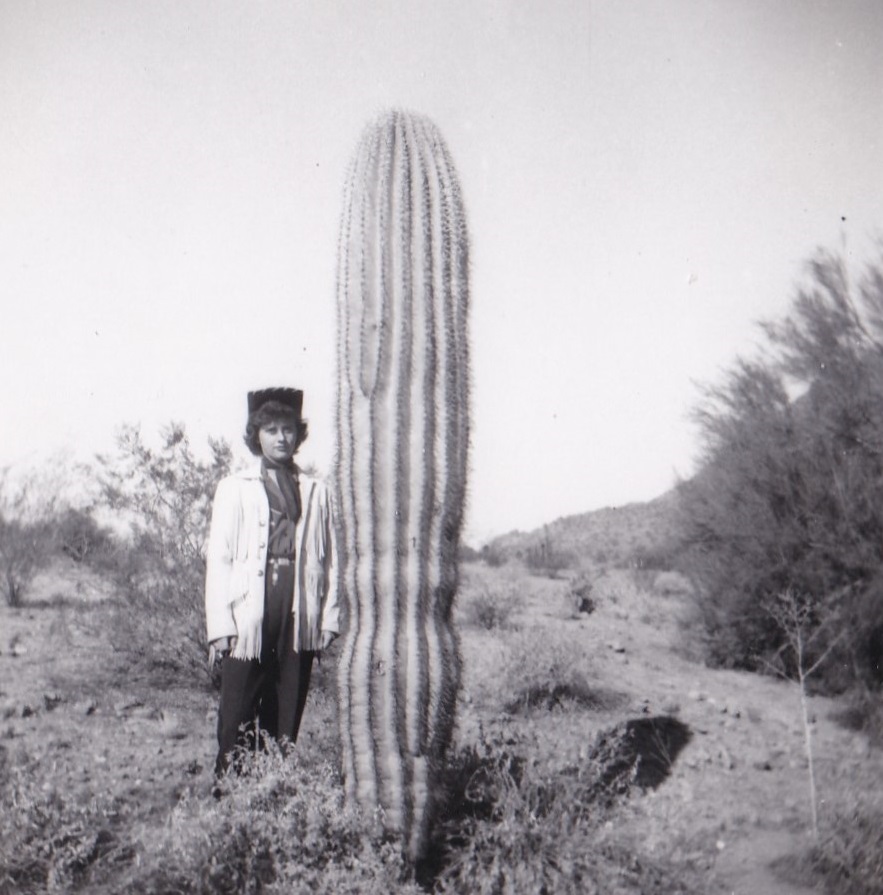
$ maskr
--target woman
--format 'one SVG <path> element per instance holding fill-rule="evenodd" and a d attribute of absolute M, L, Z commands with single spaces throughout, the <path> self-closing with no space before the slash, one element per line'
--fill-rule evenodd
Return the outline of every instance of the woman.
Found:
<path fill-rule="evenodd" d="M 330 496 L 324 484 L 301 471 L 292 459 L 307 436 L 307 423 L 301 416 L 303 392 L 288 388 L 272 388 L 249 393 L 245 443 L 258 459 L 251 467 L 223 478 L 215 494 L 208 545 L 205 601 L 210 660 L 222 656 L 216 775 L 222 775 L 229 767 L 237 746 L 245 746 L 255 734 L 255 720 L 261 733 L 274 737 L 284 748 L 297 738 L 315 656 L 330 645 L 340 630 Z"/>

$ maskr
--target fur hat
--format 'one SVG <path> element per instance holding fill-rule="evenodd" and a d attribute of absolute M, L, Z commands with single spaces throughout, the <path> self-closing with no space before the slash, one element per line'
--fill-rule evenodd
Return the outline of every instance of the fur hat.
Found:
<path fill-rule="evenodd" d="M 301 418 L 303 398 L 303 391 L 294 388 L 279 387 L 275 388 L 268 388 L 249 392 L 247 398 L 249 416 L 265 404 L 271 401 L 280 403 L 291 409 L 299 420 Z"/>

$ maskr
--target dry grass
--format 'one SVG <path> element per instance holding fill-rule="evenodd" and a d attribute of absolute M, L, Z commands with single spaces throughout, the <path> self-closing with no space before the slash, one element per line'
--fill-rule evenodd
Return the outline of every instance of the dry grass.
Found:
<path fill-rule="evenodd" d="M 409 868 L 395 842 L 379 834 L 372 818 L 360 817 L 344 806 L 338 774 L 333 652 L 317 671 L 295 757 L 285 762 L 272 748 L 257 756 L 220 802 L 211 798 L 214 729 L 213 694 L 182 679 L 132 663 L 108 642 L 109 606 L 99 598 L 76 602 L 77 594 L 62 581 L 46 582 L 46 593 L 62 594 L 0 617 L 0 706 L 4 713 L 0 758 L 0 892 L 339 892 L 435 892 L 692 893 L 728 890 L 716 878 L 732 842 L 797 828 L 807 815 L 800 741 L 790 725 L 794 693 L 765 678 L 703 668 L 672 652 L 680 599 L 676 588 L 644 586 L 630 572 L 592 576 L 593 613 L 574 618 L 570 582 L 528 577 L 515 566 L 468 565 L 459 604 L 465 669 L 457 739 L 447 772 L 448 799 L 429 862 Z M 873 792 L 881 763 L 876 750 L 850 751 L 861 734 L 844 731 L 820 707 L 820 793 L 840 796 L 821 812 L 823 838 L 806 863 L 831 890 L 878 894 L 881 807 L 872 798 L 856 802 L 856 791 Z M 656 789 L 641 789 L 638 760 L 620 748 L 631 723 L 670 713 L 696 734 L 676 749 L 668 738 L 658 754 L 669 757 Z M 510 611 L 486 625 L 475 608 L 489 592 Z M 778 892 L 772 875 L 755 891 Z"/>

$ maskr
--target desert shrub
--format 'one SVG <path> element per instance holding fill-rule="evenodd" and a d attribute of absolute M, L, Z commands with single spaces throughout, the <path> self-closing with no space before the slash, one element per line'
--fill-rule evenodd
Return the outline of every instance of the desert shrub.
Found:
<path fill-rule="evenodd" d="M 687 596 L 692 594 L 692 587 L 689 580 L 682 574 L 674 571 L 662 571 L 654 576 L 652 587 L 654 592 L 662 596 L 668 597 L 675 596 Z"/>
<path fill-rule="evenodd" d="M 589 680 L 589 665 L 586 648 L 582 642 L 574 638 L 557 637 L 553 640 L 549 638 L 548 633 L 536 630 L 513 637 L 509 643 L 508 655 L 499 678 L 506 683 L 502 706 L 510 713 L 526 712 L 532 709 L 565 709 L 575 706 L 596 710 L 612 708 L 619 704 L 621 696 L 613 691 L 592 685 Z"/>
<path fill-rule="evenodd" d="M 37 573 L 49 563 L 56 548 L 55 518 L 59 501 L 55 483 L 31 473 L 26 473 L 14 480 L 9 470 L 0 471 L 0 572 L 3 592 L 8 606 L 19 606 Z"/>
<path fill-rule="evenodd" d="M 115 550 L 116 545 L 112 530 L 99 524 L 88 509 L 68 507 L 60 515 L 55 522 L 55 537 L 58 549 L 75 562 L 99 566 L 106 562 Z"/>
<path fill-rule="evenodd" d="M 481 561 L 481 552 L 465 543 L 461 542 L 458 549 L 458 558 L 461 563 L 475 563 Z"/>
<path fill-rule="evenodd" d="M 381 834 L 378 826 L 345 807 L 338 773 L 326 759 L 304 769 L 270 743 L 264 752 L 244 756 L 242 776 L 227 778 L 225 795 L 219 800 L 186 794 L 160 823 L 144 821 L 132 825 L 119 804 L 97 797 L 86 799 L 47 785 L 34 767 L 20 767 L 3 781 L 3 804 L 11 809 L 0 813 L 0 894 L 33 895 L 49 891 L 67 892 L 146 893 L 188 892 L 201 895 L 253 893 L 295 893 L 388 895 L 392 892 L 415 895 L 421 891 L 410 880 L 411 869 L 404 858 L 400 844 Z"/>
<path fill-rule="evenodd" d="M 525 566 L 533 572 L 552 578 L 557 578 L 561 572 L 572 567 L 574 560 L 573 556 L 553 543 L 547 529 L 539 542 L 528 547 L 524 555 Z"/>
<path fill-rule="evenodd" d="M 487 585 L 480 585 L 477 592 L 473 593 L 465 603 L 463 609 L 465 623 L 488 630 L 501 629 L 512 627 L 512 616 L 522 608 L 523 600 L 518 592 L 514 587 L 510 587 L 503 591 L 493 589 Z"/>
<path fill-rule="evenodd" d="M 595 577 L 582 572 L 570 583 L 568 594 L 573 614 L 583 613 L 588 614 L 592 613 L 596 607 L 596 603 L 594 595 Z"/>
<path fill-rule="evenodd" d="M 191 799 L 182 801 L 173 811 L 167 824 L 143 837 L 136 864 L 113 891 L 135 893 L 168 892 L 213 893 L 295 893 L 388 895 L 392 892 L 415 893 L 422 891 L 409 880 L 410 871 L 399 843 L 384 836 L 376 825 L 345 806 L 338 771 L 328 762 L 305 770 L 270 744 L 264 753 L 248 753 L 241 776 L 227 778 L 225 795 L 219 800 Z"/>
<path fill-rule="evenodd" d="M 782 321 L 763 325 L 768 350 L 755 361 L 739 360 L 720 386 L 708 387 L 696 415 L 705 448 L 698 474 L 678 487 L 682 566 L 694 581 L 713 663 L 754 669 L 783 644 L 783 634 L 767 610 L 778 594 L 791 590 L 807 595 L 823 620 L 836 608 L 842 636 L 835 661 L 827 663 L 820 680 L 833 690 L 848 685 L 856 675 L 872 686 L 883 637 L 883 591 L 879 570 L 883 563 L 883 395 L 883 265 L 869 267 L 855 298 L 843 260 L 823 253 L 809 265 L 809 279 L 800 287 L 790 311 Z"/>
<path fill-rule="evenodd" d="M 2 562 L 3 590 L 7 605 L 15 607 L 20 606 L 27 591 L 37 572 L 48 563 L 49 557 L 45 552 L 50 529 L 48 525 L 32 524 L 0 516 L 0 562 Z"/>
<path fill-rule="evenodd" d="M 518 895 L 529 893 L 599 895 L 614 892 L 654 895 L 685 893 L 692 891 L 674 869 L 631 848 L 619 847 L 605 825 L 610 815 L 600 766 L 590 761 L 583 766 L 557 770 L 542 769 L 518 753 L 519 744 L 504 743 L 500 737 L 482 736 L 478 744 L 461 751 L 454 759 L 455 775 L 441 832 L 448 844 L 434 890 L 440 893 L 475 893 L 479 895 Z"/>
<path fill-rule="evenodd" d="M 504 550 L 497 544 L 491 543 L 483 546 L 480 551 L 480 559 L 487 565 L 492 568 L 497 568 L 505 564 L 508 558 Z"/>
<path fill-rule="evenodd" d="M 673 543 L 662 543 L 651 546 L 640 546 L 632 552 L 630 563 L 633 568 L 643 570 L 650 570 L 659 572 L 671 570 L 675 566 L 677 551 L 677 546 Z"/>
<path fill-rule="evenodd" d="M 210 457 L 201 461 L 193 452 L 182 425 L 171 424 L 162 430 L 160 448 L 149 448 L 136 427 L 124 426 L 117 438 L 116 453 L 98 457 L 104 502 L 121 523 L 128 524 L 128 550 L 117 551 L 114 572 L 120 590 L 114 635 L 117 647 L 151 667 L 173 671 L 186 671 L 199 680 L 206 680 L 204 613 L 205 544 L 211 503 L 218 480 L 230 470 L 231 450 L 225 442 L 209 439 Z"/>
<path fill-rule="evenodd" d="M 883 697 L 878 693 L 870 691 L 864 688 L 859 688 L 847 696 L 844 705 L 831 714 L 832 719 L 846 729 L 863 734 L 868 737 L 870 743 L 879 748 L 883 747 Z"/>
<path fill-rule="evenodd" d="M 96 796 L 87 799 L 79 798 L 46 782 L 38 767 L 26 765 L 9 769 L 3 774 L 2 803 L 7 809 L 0 813 L 0 893 L 28 895 L 50 891 L 88 891 L 95 877 L 114 872 L 130 860 L 134 852 L 115 829 L 116 807 L 111 800 Z"/>
<path fill-rule="evenodd" d="M 811 850 L 808 857 L 808 864 L 817 881 L 823 881 L 826 891 L 836 892 L 840 895 L 883 895 L 883 811 L 857 804 L 851 810 L 838 812 L 829 820 L 819 841 Z"/>

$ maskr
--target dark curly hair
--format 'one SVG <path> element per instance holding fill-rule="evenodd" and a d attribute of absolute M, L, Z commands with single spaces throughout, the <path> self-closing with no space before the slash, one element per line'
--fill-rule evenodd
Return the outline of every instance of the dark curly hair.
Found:
<path fill-rule="evenodd" d="M 281 423 L 293 423 L 296 427 L 295 454 L 308 436 L 308 424 L 306 420 L 299 418 L 293 409 L 287 405 L 275 400 L 271 400 L 263 404 L 256 410 L 249 415 L 243 440 L 253 455 L 259 456 L 262 454 L 259 438 L 260 428 L 272 422 Z"/>

